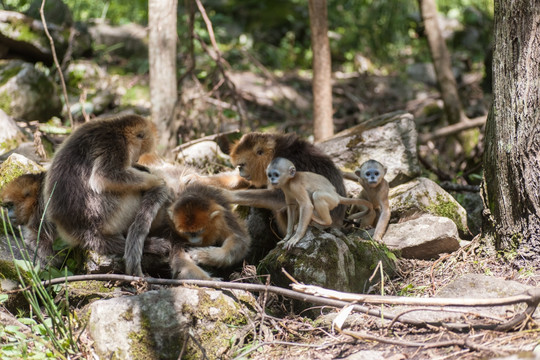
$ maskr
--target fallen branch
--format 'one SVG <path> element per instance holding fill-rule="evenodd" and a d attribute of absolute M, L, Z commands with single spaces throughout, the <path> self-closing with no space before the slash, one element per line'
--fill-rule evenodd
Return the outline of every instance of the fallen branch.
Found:
<path fill-rule="evenodd" d="M 464 121 L 441 128 L 427 134 L 419 134 L 419 140 L 421 143 L 425 143 L 431 140 L 442 137 L 452 135 L 456 133 L 476 127 L 480 127 L 484 125 L 486 121 L 487 117 L 483 116 L 468 121 Z"/>
<path fill-rule="evenodd" d="M 270 292 L 293 299 L 314 304 L 339 308 L 351 306 L 355 311 L 379 318 L 383 316 L 385 320 L 394 320 L 404 324 L 421 327 L 430 325 L 443 327 L 453 331 L 463 331 L 471 329 L 480 329 L 502 331 L 510 330 L 530 319 L 540 301 L 540 288 L 533 288 L 520 295 L 498 299 L 437 298 L 439 299 L 352 294 L 325 289 L 317 286 L 310 286 L 299 284 L 292 284 L 293 288 L 301 289 L 306 292 L 287 289 L 275 286 L 256 284 L 201 280 L 187 280 L 163 279 L 113 274 L 90 274 L 70 276 L 43 281 L 42 285 L 46 286 L 70 282 L 91 280 L 108 281 L 143 282 L 160 285 L 192 285 L 220 289 L 228 289 L 258 292 Z M 509 321 L 502 324 L 477 325 L 469 324 L 456 324 L 439 321 L 424 321 L 412 319 L 399 320 L 399 316 L 385 310 L 383 315 L 380 310 L 358 305 L 358 302 L 374 304 L 412 305 L 431 306 L 498 306 L 514 304 L 525 302 L 529 305 L 526 310 Z M 331 295 L 335 298 L 321 297 L 321 294 Z"/>

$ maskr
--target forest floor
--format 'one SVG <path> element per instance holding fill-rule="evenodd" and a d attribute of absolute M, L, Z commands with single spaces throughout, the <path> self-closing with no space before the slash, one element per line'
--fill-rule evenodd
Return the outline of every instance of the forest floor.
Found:
<path fill-rule="evenodd" d="M 493 359 L 519 353 L 532 355 L 532 350 L 538 351 L 540 327 L 537 314 L 526 326 L 506 332 L 487 330 L 472 330 L 461 332 L 451 331 L 444 327 L 428 325 L 419 327 L 396 322 L 392 324 L 387 320 L 383 322 L 381 318 L 352 312 L 350 323 L 346 322 L 344 328 L 347 334 L 341 333 L 330 325 L 334 316 L 329 316 L 327 320 L 312 321 L 303 316 L 292 316 L 267 319 L 268 325 L 275 333 L 275 339 L 249 354 L 253 359 L 347 359 L 351 360 L 370 359 L 389 359 L 393 360 L 410 359 L 420 360 L 465 359 Z M 484 274 L 507 280 L 512 280 L 531 286 L 538 286 L 540 282 L 540 274 L 530 269 L 518 269 L 511 266 L 505 260 L 484 252 L 478 237 L 468 246 L 435 260 L 417 260 L 399 259 L 398 276 L 385 281 L 384 294 L 417 297 L 432 297 L 441 289 L 464 274 Z M 478 319 L 472 311 L 468 316 L 472 323 L 477 323 Z M 327 314 L 330 309 L 309 308 Z M 284 309 L 289 306 L 283 302 L 274 305 Z M 380 304 L 370 308 L 381 309 Z M 385 307 L 385 311 L 392 311 L 390 307 Z M 419 311 L 426 310 L 419 307 L 415 308 Z M 380 288 L 374 292 L 380 292 Z"/>

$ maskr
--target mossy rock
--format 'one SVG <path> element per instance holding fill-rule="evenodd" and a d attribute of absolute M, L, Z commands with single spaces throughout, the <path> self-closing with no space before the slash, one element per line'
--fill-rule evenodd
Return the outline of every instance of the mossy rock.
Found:
<path fill-rule="evenodd" d="M 421 177 L 391 189 L 389 195 L 392 214 L 392 220 L 405 218 L 420 213 L 426 213 L 451 219 L 457 227 L 461 238 L 470 238 L 470 232 L 467 225 L 467 214 L 465 209 L 447 192 L 434 182 L 426 178 Z"/>
<path fill-rule="evenodd" d="M 291 281 L 282 272 L 283 268 L 294 278 L 298 281 L 306 284 L 319 286 L 340 291 L 356 293 L 364 293 L 375 282 L 380 280 L 376 277 L 371 281 L 369 281 L 377 265 L 381 260 L 385 274 L 392 276 L 395 272 L 395 263 L 396 255 L 383 245 L 373 241 L 361 240 L 359 236 L 354 234 L 346 236 L 337 229 L 331 229 L 327 232 L 311 226 L 304 237 L 291 249 L 286 251 L 281 243 L 269 253 L 261 262 L 258 268 L 258 273 L 262 275 L 270 274 L 273 283 L 279 286 L 288 288 Z"/>

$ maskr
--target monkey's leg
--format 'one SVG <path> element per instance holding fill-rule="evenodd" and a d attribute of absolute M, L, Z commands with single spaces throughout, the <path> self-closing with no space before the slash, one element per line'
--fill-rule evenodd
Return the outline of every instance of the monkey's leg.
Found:
<path fill-rule="evenodd" d="M 332 219 L 330 214 L 330 210 L 336 207 L 339 203 L 339 197 L 333 196 L 330 194 L 325 193 L 321 191 L 317 191 L 312 194 L 313 200 L 314 212 L 312 216 L 312 220 L 319 224 L 324 226 L 328 226 L 332 224 Z"/>
<path fill-rule="evenodd" d="M 189 255 L 181 245 L 175 244 L 172 249 L 170 255 L 170 263 L 172 271 L 172 277 L 176 279 L 187 279 L 208 280 L 212 280 L 211 276 L 206 272 L 195 264 Z"/>
<path fill-rule="evenodd" d="M 307 230 L 307 228 L 312 218 L 313 212 L 313 206 L 310 200 L 309 202 L 303 204 L 299 204 L 299 219 L 296 231 L 293 237 L 288 240 L 285 246 L 288 251 L 302 238 L 303 238 Z"/>
<path fill-rule="evenodd" d="M 249 242 L 247 242 L 243 239 L 235 235 L 230 235 L 224 242 L 221 247 L 217 247 L 213 246 L 209 247 L 194 248 L 189 250 L 188 252 L 191 258 L 195 263 L 218 267 L 230 266 L 244 259 L 249 250 Z"/>
<path fill-rule="evenodd" d="M 391 215 L 390 209 L 388 203 L 384 204 L 381 204 L 381 212 L 378 219 L 373 238 L 375 239 L 373 240 L 381 241 L 386 231 Z"/>
<path fill-rule="evenodd" d="M 152 223 L 158 212 L 166 202 L 170 201 L 170 191 L 164 186 L 159 186 L 146 191 L 143 195 L 139 211 L 137 213 L 133 222 L 128 229 L 125 245 L 124 257 L 126 268 L 126 273 L 139 276 L 143 276 L 141 265 L 141 259 L 145 240 L 150 230 Z"/>

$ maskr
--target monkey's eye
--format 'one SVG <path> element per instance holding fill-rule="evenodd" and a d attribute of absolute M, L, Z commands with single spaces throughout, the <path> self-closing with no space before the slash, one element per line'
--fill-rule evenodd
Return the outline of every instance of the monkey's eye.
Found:
<path fill-rule="evenodd" d="M 236 166 L 239 168 L 243 168 L 245 165 L 245 163 L 240 163 Z"/>
<path fill-rule="evenodd" d="M 376 171 L 372 174 L 375 176 L 379 176 L 379 172 L 377 171 Z"/>
<path fill-rule="evenodd" d="M 3 207 L 9 210 L 13 208 L 14 208 L 14 203 L 12 202 L 2 202 L 4 203 L 0 203 L 1 207 Z"/>
<path fill-rule="evenodd" d="M 259 156 L 264 154 L 264 151 L 262 149 L 258 149 L 260 150 L 257 150 L 256 154 L 259 155 Z"/>
<path fill-rule="evenodd" d="M 136 134 L 137 138 L 142 139 L 146 138 L 145 137 L 145 133 L 144 132 L 140 132 Z"/>

